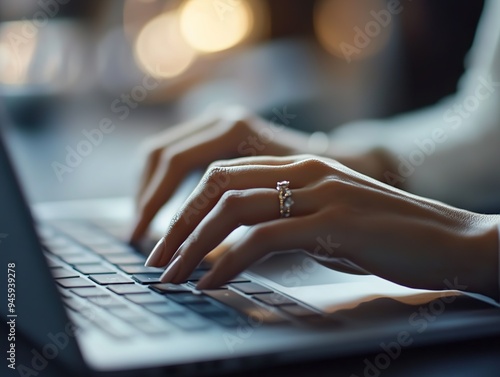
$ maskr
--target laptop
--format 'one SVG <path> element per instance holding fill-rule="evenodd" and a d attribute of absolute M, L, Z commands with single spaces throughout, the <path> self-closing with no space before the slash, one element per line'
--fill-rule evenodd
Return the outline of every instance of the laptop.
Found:
<path fill-rule="evenodd" d="M 124 242 L 123 226 L 131 217 L 131 199 L 124 199 L 44 204 L 32 208 L 27 204 L 3 142 L 0 138 L 0 255 L 5 299 L 0 307 L 2 319 L 7 325 L 8 335 L 22 335 L 34 345 L 29 358 L 16 360 L 14 336 L 7 352 L 8 371 L 18 375 L 44 375 L 47 363 L 57 363 L 70 371 L 71 375 L 138 375 L 145 376 L 214 374 L 328 357 L 332 358 L 364 352 L 377 352 L 391 360 L 406 347 L 500 333 L 500 309 L 487 299 L 459 293 L 460 281 L 449 282 L 449 290 L 440 292 L 410 289 L 373 276 L 357 276 L 334 271 L 320 265 L 299 251 L 276 254 L 258 263 L 219 289 L 200 292 L 195 290 L 196 282 L 210 266 L 205 260 L 184 283 L 177 285 L 159 283 L 160 269 L 143 267 L 146 255 Z M 189 194 L 185 186 L 163 211 L 162 223 L 175 212 L 176 202 Z M 320 239 L 317 247 L 332 247 Z M 380 360 L 373 360 L 374 369 Z"/>

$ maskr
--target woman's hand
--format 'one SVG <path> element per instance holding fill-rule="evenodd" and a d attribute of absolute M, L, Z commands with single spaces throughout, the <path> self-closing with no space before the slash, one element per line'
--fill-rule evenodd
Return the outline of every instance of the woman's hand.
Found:
<path fill-rule="evenodd" d="M 138 195 L 138 218 L 131 237 L 131 242 L 136 242 L 142 237 L 151 221 L 159 210 L 168 200 L 186 175 L 193 170 L 206 167 L 215 160 L 247 156 L 264 155 L 262 154 L 281 156 L 300 153 L 307 153 L 309 135 L 288 128 L 283 125 L 293 121 L 295 115 L 289 113 L 286 107 L 275 111 L 276 117 L 272 123 L 250 114 L 243 109 L 236 107 L 227 110 L 218 115 L 206 115 L 195 120 L 169 129 L 152 139 L 148 148 L 149 152 Z"/>
<path fill-rule="evenodd" d="M 223 254 L 198 284 L 199 290 L 220 286 L 261 258 L 272 252 L 302 249 L 325 264 L 346 260 L 366 271 L 406 286 L 431 289 L 446 289 L 444 281 L 459 282 L 463 290 L 481 293 L 498 298 L 498 278 L 496 217 L 475 214 L 406 193 L 360 174 L 333 160 L 309 156 L 290 157 L 253 157 L 213 163 L 171 224 L 165 236 L 157 245 L 147 261 L 148 266 L 167 266 L 161 281 L 177 283 L 183 282 L 209 252 L 221 243 L 239 225 L 251 225 L 250 230 Z M 288 179 L 294 202 L 290 218 L 280 218 L 276 182 Z"/>

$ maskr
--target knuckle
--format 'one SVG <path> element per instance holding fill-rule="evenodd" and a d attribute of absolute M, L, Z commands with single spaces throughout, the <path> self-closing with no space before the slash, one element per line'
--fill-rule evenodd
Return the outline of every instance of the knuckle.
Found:
<path fill-rule="evenodd" d="M 318 157 L 314 156 L 304 155 L 303 159 L 293 164 L 296 166 L 308 172 L 309 175 L 313 174 L 322 176 L 327 175 L 331 172 L 331 166 L 325 161 Z"/>
<path fill-rule="evenodd" d="M 237 207 L 243 194 L 243 192 L 239 190 L 229 190 L 223 193 L 220 201 L 223 208 L 229 208 L 229 209 Z"/>
<path fill-rule="evenodd" d="M 164 151 L 164 148 L 162 147 L 154 147 L 156 148 L 149 149 L 147 153 L 147 160 L 150 161 L 159 159 L 162 155 Z"/>
<path fill-rule="evenodd" d="M 207 185 L 215 185 L 220 186 L 221 182 L 225 182 L 230 170 L 228 167 L 218 165 L 214 165 L 209 168 L 205 174 L 204 180 L 204 184 Z"/>
<path fill-rule="evenodd" d="M 160 154 L 162 162 L 165 163 L 170 163 L 174 164 L 180 162 L 182 159 L 182 153 L 181 155 L 178 151 L 171 149 L 166 149 Z"/>
<path fill-rule="evenodd" d="M 247 120 L 241 119 L 239 120 L 234 120 L 230 122 L 229 121 L 228 131 L 229 133 L 237 135 L 244 135 L 248 134 L 251 130 L 251 128 L 250 124 Z"/>
<path fill-rule="evenodd" d="M 251 115 L 251 113 L 249 110 L 242 106 L 232 106 L 228 108 L 222 113 L 221 118 L 225 120 L 233 123 L 237 123 L 241 121 L 245 121 L 249 119 Z"/>
<path fill-rule="evenodd" d="M 212 169 L 217 168 L 224 167 L 228 166 L 229 162 L 229 160 L 216 160 L 209 164 L 209 165 L 207 169 L 207 172 L 211 170 Z"/>
<path fill-rule="evenodd" d="M 334 178 L 324 180 L 321 184 L 320 182 L 320 190 L 325 193 L 324 194 L 330 196 L 328 197 L 343 196 L 347 193 L 349 185 L 344 181 Z"/>

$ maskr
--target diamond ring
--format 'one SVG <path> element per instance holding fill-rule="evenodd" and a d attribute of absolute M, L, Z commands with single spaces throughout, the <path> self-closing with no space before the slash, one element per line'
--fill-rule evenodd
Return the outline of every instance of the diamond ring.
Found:
<path fill-rule="evenodd" d="M 278 190 L 278 196 L 280 208 L 280 217 L 285 218 L 290 217 L 290 211 L 291 207 L 294 203 L 291 190 L 289 188 L 289 181 L 282 181 L 277 183 L 276 189 Z"/>

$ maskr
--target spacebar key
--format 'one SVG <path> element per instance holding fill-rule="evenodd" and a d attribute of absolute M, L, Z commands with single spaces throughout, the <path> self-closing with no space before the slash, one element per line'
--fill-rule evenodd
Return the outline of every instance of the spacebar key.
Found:
<path fill-rule="evenodd" d="M 241 295 L 230 290 L 208 290 L 203 292 L 204 294 L 233 309 L 248 316 L 247 320 L 257 321 L 265 323 L 275 323 L 284 322 L 285 319 L 274 312 L 272 312 Z"/>

